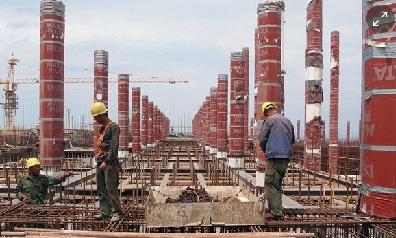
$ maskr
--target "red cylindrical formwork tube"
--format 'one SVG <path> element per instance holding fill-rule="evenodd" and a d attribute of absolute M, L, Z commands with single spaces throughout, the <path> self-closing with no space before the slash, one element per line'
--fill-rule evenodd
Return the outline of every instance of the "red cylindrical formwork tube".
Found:
<path fill-rule="evenodd" d="M 129 74 L 119 74 L 118 77 L 118 123 L 120 128 L 119 143 L 119 150 L 118 157 L 125 159 L 127 158 L 129 153 L 128 148 L 130 136 L 129 135 Z"/>
<path fill-rule="evenodd" d="M 215 154 L 217 153 L 217 88 L 213 86 L 210 90 L 210 115 L 209 113 L 210 119 L 209 134 L 210 154 L 214 155 Z"/>
<path fill-rule="evenodd" d="M 261 110 L 258 110 L 257 111 L 259 102 L 257 102 L 257 92 L 258 88 L 255 85 L 254 91 L 254 102 L 253 121 L 253 137 L 255 140 L 258 136 L 259 130 L 261 129 L 257 126 L 257 122 L 259 119 L 259 115 L 261 112 Z M 257 61 L 258 61 L 258 36 L 258 30 L 256 27 L 255 32 L 255 43 L 254 41 L 255 49 L 255 56 L 254 63 L 255 67 L 254 84 L 256 85 L 259 79 L 258 74 L 259 73 Z M 262 151 L 259 157 L 262 157 Z"/>
<path fill-rule="evenodd" d="M 311 0 L 308 5 L 307 10 L 307 41 L 306 60 L 305 65 L 306 69 L 305 78 L 305 128 L 304 151 L 304 161 L 303 163 L 306 168 L 316 171 L 321 171 L 321 153 L 322 133 L 321 131 L 324 123 L 321 118 L 321 105 L 323 101 L 322 78 L 323 74 L 322 35 L 322 0 Z"/>
<path fill-rule="evenodd" d="M 300 120 L 297 120 L 297 134 L 296 132 L 297 137 L 297 141 L 298 143 L 301 139 L 301 134 L 300 136 L 301 130 L 301 124 Z"/>
<path fill-rule="evenodd" d="M 103 102 L 107 107 L 108 103 L 108 52 L 104 50 L 96 50 L 94 53 L 94 101 L 99 101 Z M 95 149 L 96 143 L 96 139 L 99 134 L 100 127 L 102 126 L 94 121 L 93 130 L 93 146 Z"/>
<path fill-rule="evenodd" d="M 228 74 L 218 74 L 218 80 L 217 103 L 217 159 L 227 159 L 227 125 L 228 101 Z"/>
<path fill-rule="evenodd" d="M 197 114 L 196 114 L 193 119 L 192 122 L 192 137 L 195 138 L 196 138 L 196 131 L 197 127 L 196 129 L 197 125 L 196 124 Z"/>
<path fill-rule="evenodd" d="M 165 126 L 165 136 L 168 136 L 170 133 L 171 128 L 170 127 L 170 122 L 169 118 L 165 117 L 166 118 L 165 121 L 166 121 Z"/>
<path fill-rule="evenodd" d="M 195 136 L 194 138 L 198 140 L 202 140 L 201 125 L 201 117 L 202 111 L 202 107 L 201 105 L 198 111 L 195 116 L 194 125 L 195 129 L 194 130 Z"/>
<path fill-rule="evenodd" d="M 160 138 L 161 140 L 165 138 L 164 131 L 164 126 L 166 122 L 165 119 L 164 115 L 161 111 L 160 114 L 160 124 L 159 122 L 160 128 L 159 126 L 160 130 Z"/>
<path fill-rule="evenodd" d="M 258 24 L 256 32 L 256 68 L 255 91 L 255 116 L 256 136 L 257 136 L 265 119 L 261 111 L 261 105 L 265 102 L 269 101 L 275 103 L 280 111 L 283 111 L 282 102 L 283 89 L 281 76 L 282 56 L 282 22 L 284 9 L 285 5 L 283 0 L 273 0 L 258 4 Z M 260 147 L 261 146 L 256 146 L 257 150 L 257 157 L 265 167 L 265 157 Z"/>
<path fill-rule="evenodd" d="M 396 219 L 396 138 L 395 140 L 396 128 L 396 57 L 394 53 L 396 49 L 396 27 L 394 14 L 396 11 L 396 2 L 393 0 L 363 0 L 363 73 L 364 73 L 362 85 L 361 150 L 361 175 L 362 179 L 361 194 L 361 210 L 368 215 L 392 219 Z"/>
<path fill-rule="evenodd" d="M 157 131 L 158 129 L 158 140 L 162 140 L 162 132 L 161 128 L 162 120 L 162 114 L 161 110 L 158 110 L 158 125 L 159 123 L 158 127 Z"/>
<path fill-rule="evenodd" d="M 141 118 L 141 110 L 140 106 L 141 102 L 140 96 L 141 98 L 141 92 L 140 87 L 133 87 L 132 90 L 132 100 L 131 115 L 132 113 L 131 120 L 131 124 L 132 154 L 136 154 L 140 153 L 141 149 L 141 132 L 140 128 Z"/>
<path fill-rule="evenodd" d="M 148 96 L 144 95 L 143 94 L 141 101 L 142 99 L 142 107 L 141 126 L 141 148 L 144 149 L 147 147 L 148 141 L 148 101 Z"/>
<path fill-rule="evenodd" d="M 331 68 L 330 91 L 330 131 L 329 154 L 329 174 L 336 174 L 338 166 L 338 123 L 339 101 L 339 31 L 335 31 L 331 33 Z"/>
<path fill-rule="evenodd" d="M 244 103 L 245 101 L 244 110 L 244 149 L 247 153 L 248 149 L 249 131 L 249 49 L 248 47 L 244 47 L 243 49 L 242 47 L 243 64 L 244 72 Z"/>
<path fill-rule="evenodd" d="M 204 141 L 204 105 L 203 103 L 200 109 L 199 122 L 199 137 L 202 142 Z"/>
<path fill-rule="evenodd" d="M 43 0 L 40 6 L 40 159 L 42 165 L 47 172 L 57 172 L 61 170 L 62 166 L 62 160 L 64 157 L 64 148 L 63 144 L 64 138 L 64 30 L 65 26 L 64 21 L 65 6 L 61 1 L 55 0 Z"/>
<path fill-rule="evenodd" d="M 153 134 L 154 136 L 153 129 L 153 116 L 154 106 L 153 102 L 149 101 L 148 104 L 148 116 L 147 133 L 147 145 L 148 147 L 152 147 L 154 142 Z"/>
<path fill-rule="evenodd" d="M 231 54 L 230 95 L 230 120 L 229 151 L 229 166 L 233 168 L 238 168 L 243 167 L 244 145 L 244 107 L 245 103 L 243 98 L 244 92 L 244 79 L 243 56 L 241 52 L 233 52 Z"/>
<path fill-rule="evenodd" d="M 205 150 L 208 151 L 210 150 L 209 135 L 210 116 L 210 98 L 208 95 L 205 100 L 203 108 L 204 108 L 203 117 L 203 135 L 204 141 L 203 139 L 205 146 Z"/>
<path fill-rule="evenodd" d="M 350 121 L 347 121 L 347 125 L 346 138 L 346 143 L 348 143 L 349 145 L 350 141 L 350 135 L 351 131 L 350 128 L 351 130 L 350 125 Z"/>
<path fill-rule="evenodd" d="M 159 139 L 159 115 L 158 106 L 156 105 L 154 105 L 153 110 L 153 137 L 154 145 Z"/>

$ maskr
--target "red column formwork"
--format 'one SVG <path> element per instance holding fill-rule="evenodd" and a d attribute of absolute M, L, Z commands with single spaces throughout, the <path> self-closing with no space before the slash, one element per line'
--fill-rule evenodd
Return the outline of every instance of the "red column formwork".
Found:
<path fill-rule="evenodd" d="M 194 138 L 198 140 L 202 141 L 203 138 L 202 137 L 202 105 L 201 105 L 198 111 L 195 115 L 194 120 Z"/>
<path fill-rule="evenodd" d="M 384 218 L 396 219 L 396 124 L 396 57 L 394 53 L 396 49 L 396 27 L 394 14 L 396 11 L 396 2 L 393 0 L 363 0 L 363 66 L 361 133 L 361 176 L 362 180 L 361 191 L 361 210 L 368 215 Z"/>
<path fill-rule="evenodd" d="M 159 139 L 159 113 L 158 106 L 156 105 L 154 105 L 153 112 L 153 137 L 154 145 Z"/>
<path fill-rule="evenodd" d="M 242 52 L 232 52 L 231 55 L 231 62 L 230 69 L 231 67 L 230 81 L 230 118 L 229 133 L 230 131 L 229 140 L 229 166 L 233 168 L 238 168 L 243 167 L 244 147 L 244 105 L 245 105 L 244 98 L 244 65 Z"/>
<path fill-rule="evenodd" d="M 170 119 L 166 117 L 165 132 L 166 136 L 168 136 L 169 135 L 171 130 L 170 125 Z"/>
<path fill-rule="evenodd" d="M 249 130 L 249 48 L 245 46 L 242 50 L 244 74 L 244 101 L 245 103 L 244 108 L 244 151 L 248 151 Z"/>
<path fill-rule="evenodd" d="M 129 137 L 130 139 L 129 132 L 129 74 L 119 74 L 118 77 L 118 124 L 120 128 L 119 143 L 119 150 L 118 157 L 122 159 L 126 159 L 128 157 L 128 153 Z"/>
<path fill-rule="evenodd" d="M 144 95 L 142 97 L 142 107 L 141 126 L 141 145 L 142 149 L 145 149 L 147 147 L 148 141 L 148 96 Z"/>
<path fill-rule="evenodd" d="M 301 124 L 300 120 L 297 120 L 297 133 L 296 134 L 297 136 L 296 139 L 298 143 L 301 139 Z"/>
<path fill-rule="evenodd" d="M 203 117 L 203 135 L 204 141 L 203 139 L 205 146 L 205 150 L 208 151 L 210 150 L 209 128 L 210 122 L 210 98 L 208 95 L 205 99 L 204 105 L 203 106 L 204 110 Z"/>
<path fill-rule="evenodd" d="M 99 101 L 103 102 L 108 107 L 108 52 L 104 50 L 96 50 L 94 53 L 94 102 Z M 100 125 L 94 121 L 93 130 L 93 146 L 95 149 L 96 143 L 96 139 L 99 133 Z"/>
<path fill-rule="evenodd" d="M 141 91 L 140 87 L 133 87 L 132 90 L 132 94 L 131 121 L 132 153 L 136 154 L 140 153 L 141 149 L 141 130 L 140 126 L 141 120 Z"/>
<path fill-rule="evenodd" d="M 199 138 L 203 143 L 204 139 L 204 105 L 203 103 L 200 109 L 199 119 L 198 123 L 199 127 L 198 134 L 199 132 L 198 136 Z"/>
<path fill-rule="evenodd" d="M 338 166 L 338 125 L 339 103 L 339 31 L 335 31 L 331 33 L 331 68 L 330 91 L 330 131 L 329 154 L 329 174 L 335 174 L 339 171 L 337 170 Z"/>
<path fill-rule="evenodd" d="M 210 121 L 209 134 L 210 154 L 214 154 L 213 155 L 217 153 L 217 88 L 213 86 L 210 90 Z"/>
<path fill-rule="evenodd" d="M 347 125 L 346 138 L 346 143 L 348 143 L 349 145 L 350 141 L 350 135 L 351 131 L 350 128 L 351 130 L 350 125 L 350 121 L 347 121 Z"/>
<path fill-rule="evenodd" d="M 322 80 L 323 73 L 322 24 L 322 0 L 311 0 L 308 5 L 307 10 L 307 39 L 306 60 L 305 65 L 306 69 L 305 76 L 305 114 L 304 157 L 304 166 L 310 170 L 319 171 L 321 170 L 321 159 L 322 129 L 324 123 L 321 118 L 321 112 L 323 99 Z"/>
<path fill-rule="evenodd" d="M 160 114 L 160 138 L 161 140 L 165 138 L 166 135 L 165 134 L 164 128 L 165 124 L 166 123 L 164 114 L 161 111 Z"/>
<path fill-rule="evenodd" d="M 196 124 L 197 118 L 197 114 L 196 114 L 193 119 L 192 122 L 192 137 L 196 139 L 197 137 L 195 136 L 197 136 L 196 132 L 197 128 L 197 122 Z"/>
<path fill-rule="evenodd" d="M 154 142 L 153 121 L 153 116 L 154 106 L 153 102 L 149 101 L 148 106 L 148 116 L 147 133 L 147 145 L 148 147 L 152 147 Z"/>
<path fill-rule="evenodd" d="M 282 23 L 284 8 L 285 6 L 283 1 L 276 1 L 274 0 L 263 3 L 259 3 L 257 11 L 258 15 L 256 35 L 256 67 L 255 90 L 255 116 L 256 136 L 258 135 L 264 120 L 265 119 L 261 111 L 261 105 L 266 102 L 270 101 L 276 104 L 279 111 L 283 111 L 282 105 L 283 85 L 281 77 L 282 53 Z M 257 156 L 263 165 L 265 165 L 265 158 L 260 146 L 256 146 L 257 150 Z"/>
<path fill-rule="evenodd" d="M 62 160 L 64 157 L 64 69 L 64 55 L 65 5 L 60 1 L 52 0 L 41 1 L 40 10 L 40 157 L 41 163 L 45 170 L 50 173 L 60 171 L 62 167 Z"/>
<path fill-rule="evenodd" d="M 227 119 L 228 111 L 228 74 L 218 74 L 218 80 L 217 103 L 217 159 L 227 159 L 227 125 L 228 117 Z"/>

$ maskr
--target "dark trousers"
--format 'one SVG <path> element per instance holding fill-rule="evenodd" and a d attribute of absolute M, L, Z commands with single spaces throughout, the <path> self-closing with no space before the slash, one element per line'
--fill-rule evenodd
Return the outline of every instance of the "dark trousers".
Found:
<path fill-rule="evenodd" d="M 97 189 L 98 194 L 99 198 L 101 213 L 105 215 L 109 215 L 113 213 L 121 213 L 119 194 L 118 188 L 119 182 L 119 169 L 117 165 L 108 166 L 106 169 L 101 169 L 97 167 L 96 171 Z"/>
<path fill-rule="evenodd" d="M 266 196 L 268 203 L 269 210 L 276 216 L 283 216 L 282 207 L 282 182 L 287 170 L 290 160 L 287 158 L 274 158 L 272 159 L 268 159 L 267 167 L 265 173 L 265 188 Z"/>

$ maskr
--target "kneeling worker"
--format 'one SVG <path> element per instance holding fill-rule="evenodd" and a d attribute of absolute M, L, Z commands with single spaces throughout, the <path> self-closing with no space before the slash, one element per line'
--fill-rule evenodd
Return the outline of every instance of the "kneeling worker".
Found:
<path fill-rule="evenodd" d="M 119 183 L 119 175 L 120 165 L 118 159 L 118 153 L 120 129 L 118 125 L 110 120 L 108 116 L 108 110 L 105 104 L 101 102 L 95 102 L 91 108 L 91 115 L 97 123 L 101 125 L 100 133 L 96 139 L 95 157 L 97 165 L 96 171 L 97 189 L 99 198 L 101 214 L 95 216 L 95 219 L 101 220 L 106 219 L 111 217 L 110 222 L 116 222 L 120 220 L 121 209 L 118 189 Z"/>
<path fill-rule="evenodd" d="M 17 198 L 21 201 L 28 200 L 29 203 L 38 204 L 44 204 L 48 198 L 48 190 L 49 186 L 60 184 L 65 181 L 65 179 L 73 174 L 70 172 L 66 172 L 63 176 L 59 177 L 48 176 L 40 174 L 41 166 L 40 162 L 38 158 L 29 158 L 26 162 L 26 166 L 28 169 L 29 175 L 21 177 L 16 187 L 16 194 Z"/>

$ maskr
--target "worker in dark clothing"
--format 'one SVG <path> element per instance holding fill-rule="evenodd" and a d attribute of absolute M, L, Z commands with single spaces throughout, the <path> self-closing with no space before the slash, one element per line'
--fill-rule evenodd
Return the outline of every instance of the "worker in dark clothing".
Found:
<path fill-rule="evenodd" d="M 262 126 L 259 136 L 259 143 L 262 150 L 265 154 L 267 158 L 267 165 L 265 171 L 265 191 L 269 209 L 274 219 L 282 219 L 284 215 L 282 211 L 282 181 L 286 173 L 289 162 L 292 155 L 292 147 L 295 142 L 294 129 L 290 120 L 282 115 L 278 113 L 275 103 L 270 102 L 262 104 L 262 113 L 266 119 Z"/>
<path fill-rule="evenodd" d="M 91 114 L 96 122 L 102 126 L 100 129 L 100 133 L 96 139 L 95 158 L 97 165 L 96 171 L 97 189 L 99 198 L 101 214 L 95 216 L 95 219 L 101 220 L 111 218 L 110 222 L 116 222 L 120 220 L 121 210 L 118 187 L 119 185 L 119 175 L 120 165 L 118 159 L 119 138 L 120 130 L 119 126 L 108 118 L 108 110 L 105 104 L 101 102 L 95 102 L 91 108 Z"/>
<path fill-rule="evenodd" d="M 29 174 L 20 178 L 16 187 L 16 194 L 17 198 L 21 201 L 26 201 L 30 203 L 37 204 L 43 204 L 47 202 L 48 196 L 48 187 L 55 185 L 60 184 L 65 181 L 65 179 L 73 174 L 69 172 L 64 173 L 64 175 L 60 177 L 48 176 L 40 174 L 41 166 L 40 162 L 38 158 L 29 158 L 26 162 L 26 166 L 28 169 Z"/>

